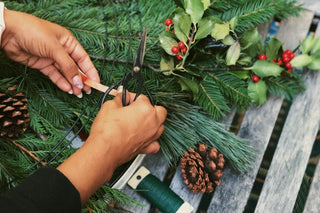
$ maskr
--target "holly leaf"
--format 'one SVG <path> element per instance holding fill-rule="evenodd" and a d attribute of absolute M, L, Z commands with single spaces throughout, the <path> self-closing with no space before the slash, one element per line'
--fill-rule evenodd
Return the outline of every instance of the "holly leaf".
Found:
<path fill-rule="evenodd" d="M 211 3 L 210 4 L 210 0 L 201 0 L 204 6 L 204 10 L 208 9 Z"/>
<path fill-rule="evenodd" d="M 312 52 L 313 54 L 317 52 L 320 53 L 320 38 L 319 36 L 316 40 L 315 38 L 314 44 L 312 50 Z"/>
<path fill-rule="evenodd" d="M 198 25 L 198 29 L 196 34 L 195 36 L 195 40 L 198 40 L 206 37 L 211 33 L 212 29 L 214 26 L 214 20 L 209 17 L 204 17 L 206 18 L 201 19 Z"/>
<path fill-rule="evenodd" d="M 230 30 L 228 21 L 227 23 L 220 24 L 218 23 L 214 24 L 214 28 L 212 29 L 211 36 L 217 40 L 221 40 L 225 38 L 228 34 L 229 35 Z"/>
<path fill-rule="evenodd" d="M 175 56 L 175 54 L 173 54 L 171 50 L 172 46 L 177 46 L 178 42 L 173 38 L 172 37 L 172 33 L 167 31 L 163 31 L 159 36 L 160 46 L 164 49 L 166 53 L 172 56 Z"/>
<path fill-rule="evenodd" d="M 231 46 L 229 45 L 231 45 L 235 43 L 235 41 L 231 35 L 230 34 L 226 36 L 222 41 L 223 44 Z"/>
<path fill-rule="evenodd" d="M 244 33 L 240 40 L 240 42 L 243 47 L 243 49 L 247 49 L 248 48 L 252 45 L 258 43 L 260 41 L 261 37 L 257 29 L 258 28 L 254 28 L 251 30 L 249 30 Z"/>
<path fill-rule="evenodd" d="M 236 76 L 240 79 L 245 80 L 249 78 L 249 71 L 247 70 L 243 70 L 239 71 L 232 71 L 228 72 Z"/>
<path fill-rule="evenodd" d="M 234 31 L 235 28 L 237 24 L 238 18 L 236 15 L 235 17 L 234 17 L 229 21 L 231 30 Z"/>
<path fill-rule="evenodd" d="M 311 63 L 307 65 L 309 69 L 316 70 L 320 70 L 320 57 L 312 57 L 312 61 Z"/>
<path fill-rule="evenodd" d="M 173 21 L 175 33 L 176 37 L 181 41 L 186 42 L 191 28 L 191 20 L 189 15 L 185 13 L 183 9 L 182 8 L 178 8 L 175 12 L 175 16 L 173 17 Z"/>
<path fill-rule="evenodd" d="M 193 93 L 193 97 L 196 98 L 198 94 L 199 90 L 199 84 L 196 82 L 192 80 L 185 78 L 181 77 L 180 79 L 179 77 L 178 83 L 180 84 L 182 92 L 183 91 L 191 91 Z"/>
<path fill-rule="evenodd" d="M 262 78 L 265 77 L 272 76 L 276 77 L 280 75 L 283 69 L 282 67 L 281 67 L 276 63 L 271 62 L 262 60 L 257 60 L 251 68 L 248 69 L 251 69 L 257 75 Z"/>
<path fill-rule="evenodd" d="M 226 59 L 227 66 L 228 65 L 235 65 L 240 56 L 240 54 L 241 50 L 240 45 L 238 41 L 236 42 L 232 45 L 229 48 L 227 52 Z"/>
<path fill-rule="evenodd" d="M 290 62 L 292 66 L 297 68 L 301 68 L 308 65 L 312 62 L 312 57 L 306 54 L 302 54 L 300 55 L 299 55 L 292 59 Z"/>
<path fill-rule="evenodd" d="M 257 81 L 259 82 L 249 82 L 248 87 L 248 94 L 252 101 L 258 104 L 259 107 L 261 105 L 266 101 L 267 97 L 267 88 L 266 83 L 262 80 Z"/>
<path fill-rule="evenodd" d="M 246 57 L 243 57 L 239 59 L 238 59 L 237 63 L 241 65 L 247 66 L 251 64 L 252 62 L 252 57 L 248 56 L 244 56 Z"/>
<path fill-rule="evenodd" d="M 301 50 L 303 54 L 308 54 L 314 46 L 315 42 L 314 35 L 309 35 L 311 36 L 307 36 L 303 41 L 301 45 Z"/>
<path fill-rule="evenodd" d="M 165 72 L 161 72 L 165 75 L 171 75 L 173 73 L 172 69 L 174 69 L 174 62 L 173 57 L 161 57 L 160 65 L 160 69 L 163 70 L 169 70 Z"/>
<path fill-rule="evenodd" d="M 266 50 L 267 59 L 268 59 L 272 60 L 277 58 L 278 56 L 279 51 L 282 46 L 282 42 L 275 38 L 271 38 L 269 42 L 267 43 Z"/>
<path fill-rule="evenodd" d="M 192 23 L 195 24 L 197 24 L 201 19 L 204 13 L 204 5 L 202 1 L 196 0 L 184 0 L 184 4 L 186 12 L 186 13 L 190 15 Z"/>

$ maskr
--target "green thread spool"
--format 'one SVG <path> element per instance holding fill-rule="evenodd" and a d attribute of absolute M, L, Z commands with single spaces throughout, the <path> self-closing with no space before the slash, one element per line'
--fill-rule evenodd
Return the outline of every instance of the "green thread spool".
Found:
<path fill-rule="evenodd" d="M 135 189 L 143 196 L 152 204 L 158 208 L 161 212 L 166 213 L 190 213 L 193 211 L 193 207 L 187 202 L 183 200 L 168 187 L 159 180 L 158 178 L 151 174 L 149 170 L 142 166 L 138 170 L 131 178 L 128 182 L 128 185 Z"/>

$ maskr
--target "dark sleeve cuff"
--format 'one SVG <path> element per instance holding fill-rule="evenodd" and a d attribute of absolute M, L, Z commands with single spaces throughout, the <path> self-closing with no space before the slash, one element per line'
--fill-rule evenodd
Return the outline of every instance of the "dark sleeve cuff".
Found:
<path fill-rule="evenodd" d="M 1 205 L 9 206 L 8 210 L 11 212 L 19 212 L 18 210 L 14 211 L 14 209 L 19 209 L 24 210 L 20 212 L 47 213 L 80 213 L 81 209 L 81 205 L 80 194 L 70 181 L 58 170 L 54 168 L 47 167 L 43 167 L 26 179 L 18 186 L 12 189 L 8 192 L 0 196 L 0 201 Z M 0 211 L 3 207 L 0 206 Z"/>

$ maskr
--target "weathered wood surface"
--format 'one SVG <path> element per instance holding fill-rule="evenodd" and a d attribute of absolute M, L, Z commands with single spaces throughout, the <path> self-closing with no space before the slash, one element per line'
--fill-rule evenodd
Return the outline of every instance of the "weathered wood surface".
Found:
<path fill-rule="evenodd" d="M 314 142 L 318 131 L 320 120 L 320 98 L 319 94 L 320 90 L 320 72 L 316 71 L 308 71 L 303 77 L 307 90 L 295 98 L 292 104 L 280 138 L 262 190 L 260 196 L 258 203 L 256 207 L 256 212 L 292 212 L 294 207 L 299 190 L 299 186 L 302 181 L 312 148 Z M 306 12 L 300 17 L 304 18 L 304 22 L 300 19 L 292 19 L 292 22 L 288 24 L 293 27 L 297 27 L 297 23 L 303 23 L 307 28 L 314 14 L 310 12 Z M 297 29 L 306 35 L 307 31 L 301 29 Z"/>
<path fill-rule="evenodd" d="M 305 206 L 303 213 L 315 213 L 320 212 L 320 163 L 319 161 L 313 178 L 313 180 L 311 186 Z"/>
<path fill-rule="evenodd" d="M 281 107 L 282 102 L 282 98 L 271 98 L 259 108 L 251 108 L 247 111 L 242 123 L 238 136 L 247 139 L 250 144 L 256 148 L 257 152 L 257 156 L 251 170 L 242 175 L 237 174 L 230 170 L 229 169 L 225 170 L 224 175 L 222 179 L 223 185 L 217 189 L 209 207 L 208 212 L 243 212 L 245 207 L 258 171 L 265 151 L 278 115 Z M 286 40 L 285 47 L 288 48 L 295 48 L 303 38 L 304 39 L 308 30 L 313 16 L 308 12 L 300 18 L 298 23 L 294 27 L 290 24 L 296 21 L 296 19 L 290 19 L 282 22 L 279 29 L 277 36 L 280 40 Z M 290 32 L 295 36 L 288 36 Z"/>
<path fill-rule="evenodd" d="M 318 0 L 300 0 L 296 1 L 300 4 L 303 4 L 303 8 L 307 9 L 314 12 L 319 15 L 320 13 L 320 1 Z"/>

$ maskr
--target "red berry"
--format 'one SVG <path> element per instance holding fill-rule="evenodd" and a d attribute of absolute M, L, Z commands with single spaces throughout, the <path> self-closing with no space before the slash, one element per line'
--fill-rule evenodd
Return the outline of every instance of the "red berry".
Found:
<path fill-rule="evenodd" d="M 285 53 L 282 54 L 282 59 L 284 63 L 291 61 L 290 60 L 289 54 Z"/>
<path fill-rule="evenodd" d="M 278 62 L 277 62 L 279 66 L 283 65 L 283 61 L 280 59 L 278 59 Z"/>
<path fill-rule="evenodd" d="M 179 48 L 176 46 L 172 46 L 171 51 L 173 52 L 171 53 L 177 54 L 179 52 Z"/>
<path fill-rule="evenodd" d="M 274 59 L 270 62 L 277 62 L 277 59 Z"/>
<path fill-rule="evenodd" d="M 187 48 L 185 47 L 182 48 L 182 53 L 186 54 L 185 53 L 187 52 Z"/>
<path fill-rule="evenodd" d="M 292 66 L 290 62 L 287 62 L 285 65 L 286 68 L 290 69 Z"/>
<path fill-rule="evenodd" d="M 291 53 L 289 54 L 288 55 L 291 60 L 294 58 L 295 58 L 295 54 L 294 53 Z"/>
<path fill-rule="evenodd" d="M 260 54 L 259 56 L 259 60 L 266 60 L 267 58 L 266 54 Z"/>
<path fill-rule="evenodd" d="M 183 42 L 181 40 L 178 44 L 178 47 L 181 49 L 183 49 L 185 46 Z"/>
<path fill-rule="evenodd" d="M 283 57 L 283 59 L 282 59 L 284 63 L 286 63 L 290 61 L 290 58 L 288 57 Z"/>
<path fill-rule="evenodd" d="M 165 20 L 165 25 L 170 26 L 172 23 L 172 19 L 169 18 Z"/>
<path fill-rule="evenodd" d="M 175 33 L 175 30 L 173 28 L 172 33 Z"/>
<path fill-rule="evenodd" d="M 166 27 L 166 31 L 168 31 L 170 28 L 171 27 Z"/>
<path fill-rule="evenodd" d="M 284 53 L 288 55 L 292 53 L 293 52 L 289 49 L 286 49 Z"/>
<path fill-rule="evenodd" d="M 258 82 L 259 81 L 259 77 L 257 75 L 253 75 L 252 80 L 254 82 Z"/>
<path fill-rule="evenodd" d="M 180 55 L 176 55 L 176 57 L 178 60 L 182 60 L 183 59 Z"/>
<path fill-rule="evenodd" d="M 291 68 L 287 70 L 289 73 L 292 73 L 293 71 Z"/>

